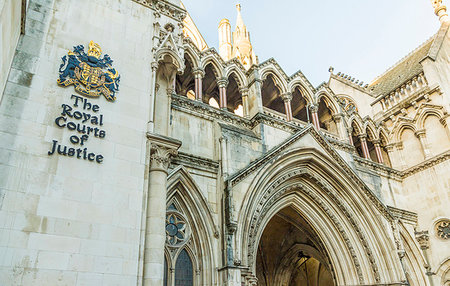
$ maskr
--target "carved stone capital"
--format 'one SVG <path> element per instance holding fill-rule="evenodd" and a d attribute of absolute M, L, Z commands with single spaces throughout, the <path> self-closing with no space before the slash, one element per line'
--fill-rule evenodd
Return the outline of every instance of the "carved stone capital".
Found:
<path fill-rule="evenodd" d="M 290 102 L 292 99 L 292 94 L 289 92 L 282 94 L 281 97 L 282 98 L 284 102 Z"/>
<path fill-rule="evenodd" d="M 403 150 L 403 142 L 401 141 L 399 142 L 398 142 L 394 144 L 397 150 L 401 150 L 399 151 Z"/>
<path fill-rule="evenodd" d="M 359 134 L 357 135 L 360 140 L 362 141 L 366 141 L 367 137 L 367 134 Z"/>
<path fill-rule="evenodd" d="M 156 62 L 152 62 L 151 64 L 151 68 L 153 72 L 157 72 L 156 71 L 158 67 L 158 63 Z"/>
<path fill-rule="evenodd" d="M 171 158 L 177 155 L 177 150 L 156 144 L 152 143 L 151 146 L 150 153 L 151 151 L 150 160 L 150 171 L 157 170 L 159 170 L 167 172 L 168 167 L 170 163 Z"/>
<path fill-rule="evenodd" d="M 415 135 L 419 138 L 427 137 L 426 136 L 426 130 L 424 129 L 420 129 L 422 130 L 417 130 L 415 133 Z"/>
<path fill-rule="evenodd" d="M 231 235 L 235 233 L 237 229 L 237 223 L 235 222 L 231 222 L 227 223 L 227 228 L 228 234 L 232 234 Z"/>
<path fill-rule="evenodd" d="M 225 78 L 221 78 L 217 80 L 217 84 L 219 88 L 225 88 L 228 84 L 228 80 Z"/>
<path fill-rule="evenodd" d="M 372 140 L 372 142 L 376 148 L 376 146 L 380 147 L 381 145 L 381 140 L 379 139 L 374 139 L 376 140 Z"/>
<path fill-rule="evenodd" d="M 416 230 L 415 234 L 416 240 L 417 240 L 419 244 L 421 249 L 424 250 L 428 249 L 429 247 L 429 236 L 428 231 L 421 231 L 417 232 Z"/>
<path fill-rule="evenodd" d="M 249 89 L 245 87 L 241 88 L 240 87 L 239 92 L 240 92 L 242 97 L 247 96 L 248 96 Z"/>
<path fill-rule="evenodd" d="M 147 137 L 150 142 L 150 171 L 160 171 L 167 172 L 168 166 L 169 168 L 170 161 L 173 157 L 177 155 L 177 149 L 181 146 L 181 142 L 172 138 L 167 137 L 157 134 L 147 133 Z"/>
<path fill-rule="evenodd" d="M 387 152 L 389 153 L 393 152 L 394 148 L 394 144 L 391 143 L 391 144 L 386 145 L 385 147 Z"/>
<path fill-rule="evenodd" d="M 318 108 L 319 108 L 317 104 L 311 104 L 310 103 L 309 108 L 312 113 L 314 113 L 318 112 Z"/>
<path fill-rule="evenodd" d="M 193 70 L 193 75 L 194 73 L 195 78 L 202 78 L 206 75 L 205 74 L 204 70 L 200 68 L 197 68 Z"/>

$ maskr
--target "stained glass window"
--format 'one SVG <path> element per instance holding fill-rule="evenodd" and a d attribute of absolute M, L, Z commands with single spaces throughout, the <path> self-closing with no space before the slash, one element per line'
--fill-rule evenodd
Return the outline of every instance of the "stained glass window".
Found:
<path fill-rule="evenodd" d="M 193 286 L 193 269 L 192 262 L 186 250 L 184 248 L 179 255 L 176 262 L 175 271 L 175 286 Z"/>

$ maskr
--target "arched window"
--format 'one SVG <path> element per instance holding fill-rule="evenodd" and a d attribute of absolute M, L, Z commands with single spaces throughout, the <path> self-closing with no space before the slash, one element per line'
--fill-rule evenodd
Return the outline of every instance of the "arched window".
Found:
<path fill-rule="evenodd" d="M 176 262 L 175 271 L 175 286 L 193 286 L 193 269 L 192 262 L 189 256 L 189 255 L 185 249 L 183 249 L 179 255 Z"/>
<path fill-rule="evenodd" d="M 166 246 L 168 250 L 169 257 L 165 257 L 164 270 L 164 286 L 194 286 L 194 264 L 192 258 L 189 254 L 192 250 L 192 247 L 185 245 L 191 240 L 191 229 L 188 221 L 185 216 L 173 202 L 167 207 L 166 214 Z"/>

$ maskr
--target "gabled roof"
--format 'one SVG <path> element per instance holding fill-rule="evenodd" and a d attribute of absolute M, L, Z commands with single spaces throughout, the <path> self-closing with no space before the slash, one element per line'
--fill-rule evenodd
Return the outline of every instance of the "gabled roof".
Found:
<path fill-rule="evenodd" d="M 420 61 L 428 57 L 435 60 L 444 40 L 450 25 L 450 23 L 446 22 L 441 25 L 441 26 L 438 32 L 424 43 L 398 62 L 381 75 L 374 79 L 368 87 L 375 96 L 385 95 L 391 92 L 413 77 L 424 71 Z"/>
<path fill-rule="evenodd" d="M 433 43 L 434 36 L 428 40 L 389 69 L 384 73 L 375 79 L 369 86 L 375 96 L 387 94 L 396 89 L 406 81 L 423 71 L 422 66 L 420 63 L 421 60 L 426 57 Z"/>

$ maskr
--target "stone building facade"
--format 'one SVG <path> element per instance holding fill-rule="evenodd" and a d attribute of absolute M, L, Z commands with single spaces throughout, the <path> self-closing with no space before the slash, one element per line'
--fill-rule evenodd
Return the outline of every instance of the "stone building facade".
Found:
<path fill-rule="evenodd" d="M 0 96 L 0 285 L 349 285 L 398 285 L 425 286 L 450 285 L 450 125 L 450 21 L 442 1 L 430 1 L 441 24 L 436 34 L 368 85 L 331 68 L 329 80 L 315 88 L 300 71 L 288 76 L 273 58 L 259 63 L 238 6 L 238 17 L 233 31 L 227 18 L 219 22 L 219 51 L 208 46 L 183 5 L 178 0 L 21 0 L 0 1 Z"/>

